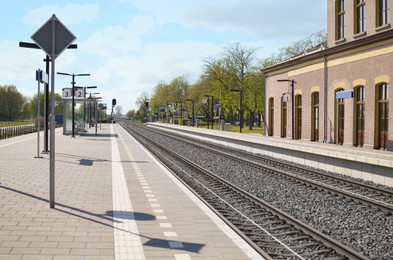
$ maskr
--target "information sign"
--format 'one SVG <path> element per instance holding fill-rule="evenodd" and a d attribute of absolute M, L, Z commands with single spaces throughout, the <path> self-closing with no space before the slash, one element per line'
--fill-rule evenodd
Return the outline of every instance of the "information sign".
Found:
<path fill-rule="evenodd" d="M 85 89 L 82 87 L 75 87 L 74 90 L 74 95 L 75 93 L 74 99 L 84 99 L 85 95 Z M 62 98 L 65 99 L 71 99 L 72 97 L 72 88 L 63 88 L 62 91 Z"/>

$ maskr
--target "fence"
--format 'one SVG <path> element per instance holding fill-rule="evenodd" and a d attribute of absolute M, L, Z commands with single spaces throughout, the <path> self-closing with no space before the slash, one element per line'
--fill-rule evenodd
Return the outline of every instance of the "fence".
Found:
<path fill-rule="evenodd" d="M 36 131 L 36 127 L 34 124 L 30 124 L 28 125 L 15 126 L 5 127 L 0 127 L 0 140 L 25 134 L 30 133 L 32 133 Z"/>

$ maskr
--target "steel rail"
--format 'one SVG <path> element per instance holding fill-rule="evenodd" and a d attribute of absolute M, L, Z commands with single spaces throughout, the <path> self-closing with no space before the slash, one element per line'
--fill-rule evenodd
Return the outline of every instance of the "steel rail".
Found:
<path fill-rule="evenodd" d="M 359 203 L 364 204 L 370 205 L 370 206 L 381 210 L 388 213 L 393 214 L 393 205 L 383 202 L 339 188 L 302 177 L 293 174 L 277 168 L 252 161 L 244 158 L 240 158 L 228 153 L 200 144 L 193 142 L 188 139 L 179 136 L 175 136 L 165 133 L 167 137 L 178 139 L 189 144 L 208 150 L 247 165 L 253 167 L 263 170 L 266 170 L 273 174 L 279 175 L 287 179 L 309 185 L 315 186 L 316 188 L 324 190 L 331 193 L 346 197 Z M 393 192 L 391 193 L 388 191 L 376 188 L 368 185 L 355 182 L 348 180 L 349 183 L 354 186 L 355 185 L 361 186 L 376 192 L 385 192 L 392 196 L 393 196 Z M 319 174 L 319 173 L 295 166 L 293 168 L 297 168 L 302 170 L 304 172 L 309 172 L 312 174 Z M 341 183 L 347 181 L 333 176 L 332 175 L 331 179 L 338 179 Z M 323 174 L 324 177 L 330 178 L 330 176 Z M 251 155 L 244 152 L 241 152 L 248 156 Z M 290 164 L 285 164 L 289 167 L 293 167 Z M 157 131 L 161 134 L 164 133 L 161 131 Z M 234 151 L 239 152 L 238 149 Z"/>
<path fill-rule="evenodd" d="M 221 183 L 232 190 L 240 194 L 244 197 L 255 203 L 268 210 L 288 223 L 292 225 L 296 228 L 302 230 L 306 234 L 307 234 L 317 241 L 320 241 L 327 246 L 335 250 L 339 253 L 351 259 L 368 259 L 367 257 L 352 249 L 344 245 L 330 237 L 324 234 L 302 222 L 294 218 L 282 211 L 278 209 L 261 199 L 237 187 L 231 183 L 194 163 L 189 160 L 181 155 L 159 144 L 148 139 L 146 139 L 154 145 L 159 147 L 168 153 L 196 169 L 202 173 L 217 181 Z"/>

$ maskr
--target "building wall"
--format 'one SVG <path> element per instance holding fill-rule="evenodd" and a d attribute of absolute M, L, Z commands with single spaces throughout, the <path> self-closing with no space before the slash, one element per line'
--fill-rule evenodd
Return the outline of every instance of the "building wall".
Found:
<path fill-rule="evenodd" d="M 355 0 L 345 0 L 345 17 L 346 21 L 345 26 L 345 41 L 336 41 L 335 37 L 336 25 L 336 4 L 337 0 L 328 0 L 328 39 L 327 46 L 331 47 L 359 39 L 371 35 L 376 34 L 382 30 L 390 28 L 390 25 L 378 27 L 377 25 L 376 10 L 376 6 L 377 0 L 366 0 L 366 32 L 356 35 L 354 30 L 355 28 Z M 390 1 L 390 11 L 393 7 L 393 1 Z"/>
<path fill-rule="evenodd" d="M 368 49 L 362 48 L 341 53 L 326 57 L 326 61 L 322 58 L 274 73 L 268 74 L 266 78 L 266 104 L 270 97 L 274 97 L 274 137 L 281 137 L 281 98 L 284 93 L 291 93 L 291 86 L 289 82 L 277 82 L 278 79 L 294 79 L 296 83 L 294 89 L 294 94 L 302 94 L 302 140 L 311 140 L 311 94 L 315 91 L 319 91 L 320 99 L 319 142 L 335 143 L 335 112 L 335 90 L 341 88 L 345 90 L 354 91 L 355 86 L 364 85 L 366 91 L 365 106 L 365 125 L 364 148 L 373 148 L 375 143 L 376 87 L 379 83 L 389 83 L 393 77 L 393 40 L 368 46 Z M 354 145 L 354 98 L 348 98 L 344 100 L 345 108 L 344 145 Z M 292 101 L 289 101 L 287 107 L 287 139 L 292 137 Z M 393 120 L 389 119 L 388 139 L 393 141 Z M 326 76 L 327 96 L 325 105 L 325 74 Z M 392 100 L 389 104 L 389 111 L 393 111 L 393 103 Z M 269 122 L 268 106 L 266 106 L 266 118 Z M 389 96 L 393 97 L 393 90 L 391 86 Z M 393 150 L 392 141 L 388 150 Z M 327 116 L 325 121 L 325 111 Z"/>
<path fill-rule="evenodd" d="M 345 36 L 343 40 L 336 41 L 336 6 L 337 0 L 328 0 L 328 23 L 327 48 L 312 54 L 308 54 L 303 58 L 297 58 L 297 61 L 291 60 L 278 65 L 271 69 L 266 70 L 265 74 L 266 78 L 265 84 L 266 122 L 269 122 L 268 103 L 270 97 L 274 97 L 274 129 L 273 136 L 280 137 L 282 124 L 281 98 L 284 93 L 291 95 L 291 87 L 289 82 L 277 82 L 278 79 L 292 79 L 296 81 L 294 93 L 302 95 L 302 129 L 301 140 L 311 140 L 311 113 L 311 96 L 313 91 L 319 91 L 319 142 L 333 143 L 337 141 L 336 124 L 336 106 L 335 91 L 340 88 L 345 90 L 352 91 L 359 85 L 365 86 L 365 115 L 364 148 L 374 148 L 377 134 L 375 129 L 377 120 L 376 115 L 376 85 L 387 82 L 390 86 L 393 78 L 393 37 L 388 35 L 393 35 L 390 23 L 377 27 L 376 6 L 377 0 L 366 0 L 366 27 L 364 33 L 355 34 L 355 0 L 345 0 Z M 344 138 L 344 145 L 353 145 L 356 139 L 354 114 L 355 108 L 354 98 L 345 98 L 344 103 L 345 107 Z M 287 125 L 286 138 L 292 138 L 292 101 L 287 102 Z M 393 150 L 393 118 L 390 118 L 388 128 L 389 150 Z M 393 1 L 390 1 L 390 20 L 392 17 Z M 389 103 L 389 111 L 393 111 L 393 102 L 392 99 Z M 393 88 L 389 87 L 389 97 L 393 97 Z M 384 37 L 371 37 L 380 33 L 384 33 Z"/>
<path fill-rule="evenodd" d="M 282 107 L 281 103 L 281 99 L 284 93 L 291 93 L 291 82 L 278 82 L 279 79 L 294 79 L 295 81 L 294 91 L 295 95 L 300 94 L 302 95 L 302 122 L 301 126 L 302 130 L 302 135 L 301 139 L 307 140 L 311 140 L 311 96 L 313 92 L 318 91 L 319 93 L 320 118 L 319 123 L 319 141 L 323 141 L 324 137 L 323 125 L 324 121 L 323 113 L 325 104 L 324 83 L 324 73 L 323 60 L 319 60 L 307 66 L 270 76 L 266 77 L 266 110 L 268 112 L 268 102 L 270 97 L 274 97 L 274 131 L 273 136 L 277 137 L 281 137 L 281 111 Z M 287 130 L 286 134 L 287 138 L 292 138 L 292 100 L 289 100 L 287 107 Z M 269 113 L 266 112 L 266 119 L 267 123 L 269 120 Z"/>
<path fill-rule="evenodd" d="M 366 90 L 365 107 L 365 146 L 372 148 L 374 144 L 376 117 L 375 119 L 376 107 L 376 86 L 380 83 L 388 83 L 391 85 L 391 79 L 393 79 L 393 42 L 392 45 L 382 47 L 378 49 L 372 49 L 367 52 L 362 52 L 362 55 L 355 54 L 341 58 L 332 59 L 328 63 L 328 89 L 329 103 L 334 104 L 335 89 L 342 87 L 346 90 L 352 90 L 359 85 L 364 85 Z M 353 144 L 354 114 L 354 98 L 349 98 L 345 100 L 345 134 L 344 139 L 345 143 L 349 145 Z M 334 105 L 329 107 L 328 112 L 328 121 L 334 126 L 335 115 Z M 389 140 L 393 140 L 393 120 L 389 120 Z M 393 111 L 393 102 L 389 102 L 389 111 Z M 389 95 L 391 98 L 393 94 L 392 86 Z M 374 56 L 376 51 L 379 51 L 381 54 Z M 388 149 L 393 151 L 393 146 Z"/>

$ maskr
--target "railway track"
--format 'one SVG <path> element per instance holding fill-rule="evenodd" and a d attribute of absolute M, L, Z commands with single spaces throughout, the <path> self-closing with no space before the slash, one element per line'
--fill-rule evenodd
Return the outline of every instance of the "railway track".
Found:
<path fill-rule="evenodd" d="M 197 165 L 181 155 L 150 139 L 143 136 L 143 131 L 138 127 L 124 127 L 128 131 L 146 147 L 184 182 L 226 219 L 238 231 L 263 255 L 267 258 L 280 259 L 368 259 L 367 257 L 292 217 L 253 195 L 227 181 L 213 173 Z"/>
<path fill-rule="evenodd" d="M 331 175 L 284 162 L 275 160 L 264 156 L 247 153 L 240 150 L 211 143 L 201 142 L 200 140 L 189 138 L 176 134 L 163 132 L 151 129 L 161 135 L 165 135 L 170 138 L 175 138 L 190 145 L 209 150 L 242 164 L 254 167 L 268 173 L 277 175 L 295 182 L 313 186 L 317 188 L 336 195 L 341 196 L 360 203 L 379 209 L 388 214 L 393 214 L 393 192 L 385 189 L 380 188 L 370 185 Z"/>

